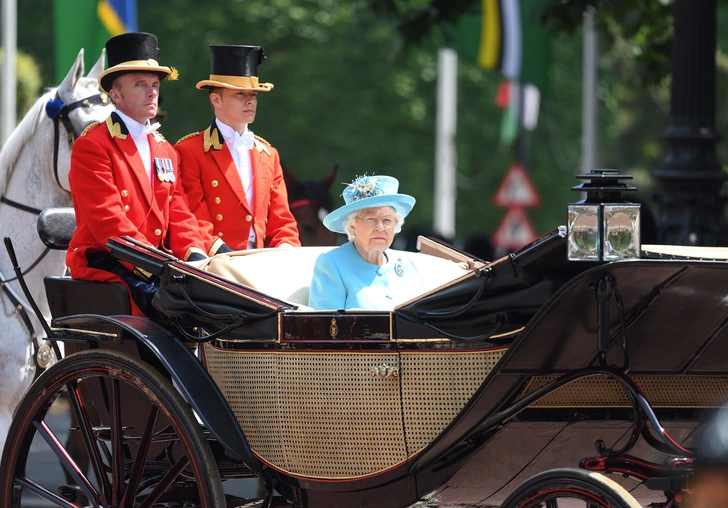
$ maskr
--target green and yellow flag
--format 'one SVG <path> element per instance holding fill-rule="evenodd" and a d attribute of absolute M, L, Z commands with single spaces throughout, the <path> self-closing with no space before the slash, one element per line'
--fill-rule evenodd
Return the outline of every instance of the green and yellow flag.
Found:
<path fill-rule="evenodd" d="M 54 26 L 56 82 L 60 83 L 73 63 L 80 49 L 85 48 L 85 64 L 87 70 L 96 62 L 107 40 L 113 36 L 137 30 L 137 21 L 136 0 L 54 0 L 53 5 Z"/>
<path fill-rule="evenodd" d="M 549 90 L 548 69 L 551 57 L 550 37 L 546 28 L 538 18 L 539 8 L 543 0 L 481 0 L 479 13 L 462 15 L 456 26 L 447 31 L 448 45 L 454 49 L 464 58 L 476 62 L 482 69 L 497 71 L 509 80 L 533 84 L 545 95 Z"/>

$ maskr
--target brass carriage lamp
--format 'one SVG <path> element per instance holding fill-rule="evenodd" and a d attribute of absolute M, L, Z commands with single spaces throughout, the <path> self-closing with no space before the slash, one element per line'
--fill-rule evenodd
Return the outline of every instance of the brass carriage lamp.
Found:
<path fill-rule="evenodd" d="M 632 175 L 619 175 L 617 170 L 599 169 L 587 174 L 576 175 L 578 180 L 589 180 L 571 188 L 574 191 L 587 193 L 586 199 L 568 205 L 568 261 L 594 261 L 598 262 L 640 258 L 640 204 L 622 201 L 621 192 L 635 191 L 636 187 L 627 185 L 619 180 L 632 180 Z"/>

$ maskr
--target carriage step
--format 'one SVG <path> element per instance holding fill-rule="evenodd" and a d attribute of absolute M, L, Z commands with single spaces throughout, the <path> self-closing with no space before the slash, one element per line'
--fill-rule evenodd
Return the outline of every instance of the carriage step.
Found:
<path fill-rule="evenodd" d="M 109 426 L 105 426 L 92 427 L 92 431 L 95 437 L 102 440 L 110 441 L 111 437 L 111 430 Z M 141 439 L 137 436 L 126 436 L 124 435 L 122 439 L 132 441 Z M 122 426 L 122 432 L 124 433 L 128 430 L 135 428 L 132 426 Z M 80 427 L 70 427 L 68 431 L 75 432 L 80 431 Z"/>

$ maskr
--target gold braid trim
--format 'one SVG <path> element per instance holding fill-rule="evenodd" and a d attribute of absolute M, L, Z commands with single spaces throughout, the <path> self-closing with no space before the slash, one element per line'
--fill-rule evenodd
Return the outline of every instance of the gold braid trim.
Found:
<path fill-rule="evenodd" d="M 84 137 L 90 130 L 100 124 L 102 122 L 96 121 L 94 122 L 93 122 L 86 127 L 84 129 L 80 135 L 80 137 Z"/>
<path fill-rule="evenodd" d="M 192 137 L 196 136 L 201 132 L 197 131 L 188 134 L 179 139 L 175 144 L 178 144 Z"/>
<path fill-rule="evenodd" d="M 269 146 L 273 146 L 268 141 L 261 137 L 257 135 L 254 135 L 254 139 L 255 138 Z"/>

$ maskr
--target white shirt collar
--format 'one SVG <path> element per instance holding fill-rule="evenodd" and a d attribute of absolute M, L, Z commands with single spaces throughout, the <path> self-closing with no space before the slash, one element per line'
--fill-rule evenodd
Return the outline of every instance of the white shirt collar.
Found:
<path fill-rule="evenodd" d="M 138 138 L 146 135 L 158 129 L 160 125 L 158 122 L 154 124 L 150 124 L 149 120 L 144 124 L 142 124 L 117 109 L 116 112 L 125 124 L 132 138 Z"/>
<path fill-rule="evenodd" d="M 234 129 L 218 119 L 216 119 L 217 126 L 225 141 L 235 147 L 242 145 L 245 138 L 252 139 L 253 133 L 248 128 L 248 124 L 245 125 L 245 128 L 242 134 L 238 134 Z M 253 147 L 250 145 L 249 149 Z"/>

